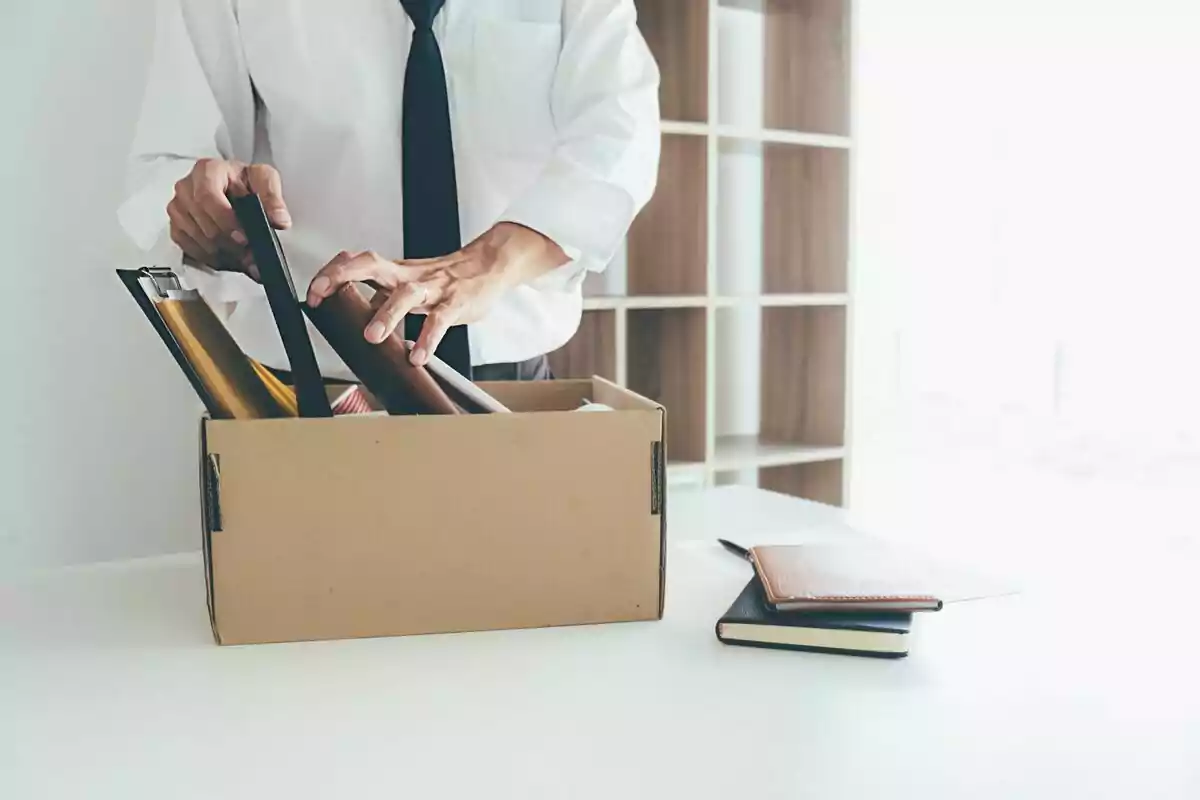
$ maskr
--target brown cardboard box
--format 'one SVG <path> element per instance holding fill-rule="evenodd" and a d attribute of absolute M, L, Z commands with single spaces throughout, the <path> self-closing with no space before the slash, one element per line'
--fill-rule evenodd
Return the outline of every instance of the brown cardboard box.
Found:
<path fill-rule="evenodd" d="M 662 407 L 599 378 L 591 380 L 479 384 L 516 413 L 462 416 L 368 416 L 325 419 L 203 420 L 201 428 L 201 475 L 208 605 L 215 639 L 222 645 L 515 628 L 659 619 L 664 606 L 665 422 Z M 612 412 L 575 411 L 584 397 L 614 407 Z"/>

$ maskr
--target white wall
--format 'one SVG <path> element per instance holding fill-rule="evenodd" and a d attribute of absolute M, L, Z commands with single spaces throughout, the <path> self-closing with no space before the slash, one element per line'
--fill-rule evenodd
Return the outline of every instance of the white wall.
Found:
<path fill-rule="evenodd" d="M 123 182 L 123 164 L 137 111 L 153 25 L 153 0 L 110 0 L 88 3 L 77 0 L 7 0 L 0 11 L 0 97 L 4 98 L 0 209 L 0 231 L 4 245 L 5 307 L 0 316 L 0 369 L 4 382 L 0 440 L 0 569 L 193 549 L 198 543 L 194 457 L 199 403 L 112 271 L 116 266 L 139 266 L 121 238 L 114 216 Z"/>
<path fill-rule="evenodd" d="M 888 510 L 889 523 L 906 514 L 914 527 L 945 527 L 948 539 L 977 540 L 984 528 L 1009 541 L 1075 538 L 1097 547 L 1106 536 L 1143 536 L 1186 529 L 1200 537 L 1195 488 L 1200 482 L 1200 105 L 1200 2 L 1185 0 L 861 0 L 858 37 L 856 237 L 858 276 L 855 388 L 853 502 L 867 511 Z"/>
<path fill-rule="evenodd" d="M 903 391 L 933 396 L 989 413 L 1012 411 L 1060 419 L 1123 436 L 1156 436 L 1166 430 L 1200 437 L 1200 376 L 1194 367 L 1200 320 L 1194 306 L 1200 290 L 1200 102 L 1200 5 L 1191 0 L 991 0 L 864 0 L 859 6 L 857 249 L 864 303 L 862 322 L 872 358 L 887 358 Z M 874 368 L 866 381 L 884 377 Z"/>
<path fill-rule="evenodd" d="M 882 505 L 897 482 L 882 446 L 914 430 L 917 435 L 1027 440 L 1068 429 L 1116 444 L 1121 456 L 1108 461 L 1135 470 L 1156 453 L 1193 452 L 1200 437 L 1200 6 L 1192 0 L 859 0 L 856 251 L 859 270 L 854 421 L 856 506 Z M 8 307 L 0 314 L 0 569 L 190 549 L 197 543 L 193 460 L 198 402 L 111 272 L 137 262 L 122 242 L 114 219 L 152 29 L 152 0 L 10 0 L 0 5 L 0 204 Z M 914 503 L 946 496 L 933 486 Z"/>

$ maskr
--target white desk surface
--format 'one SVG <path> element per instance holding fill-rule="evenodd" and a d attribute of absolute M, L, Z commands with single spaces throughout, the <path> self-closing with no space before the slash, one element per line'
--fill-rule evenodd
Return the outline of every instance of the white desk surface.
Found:
<path fill-rule="evenodd" d="M 55 571 L 9 581 L 0 591 L 0 797 L 24 800 L 36 798 L 493 798 L 913 798 L 917 800 L 1008 798 L 1200 798 L 1200 744 L 1195 596 L 1185 605 L 1089 613 L 1087 600 L 1040 591 L 957 606 L 919 618 L 909 659 L 889 661 L 721 646 L 713 625 L 746 581 L 749 567 L 711 543 L 716 534 L 751 542 L 788 541 L 833 511 L 754 490 L 726 489 L 671 497 L 667 614 L 662 622 L 542 630 L 224 648 L 210 641 L 198 554 Z"/>

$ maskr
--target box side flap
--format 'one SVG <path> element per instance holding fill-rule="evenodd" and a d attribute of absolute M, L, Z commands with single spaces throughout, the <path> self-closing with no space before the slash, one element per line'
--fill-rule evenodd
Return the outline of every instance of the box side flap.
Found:
<path fill-rule="evenodd" d="M 219 474 L 219 456 L 208 452 L 207 426 L 210 420 L 205 416 L 200 423 L 199 471 L 202 547 L 206 594 L 206 602 L 214 641 L 220 644 L 220 635 L 216 624 L 212 550 L 212 532 L 220 529 Z"/>
<path fill-rule="evenodd" d="M 604 378 L 596 376 L 590 379 L 568 379 L 549 381 L 513 381 L 479 382 L 478 386 L 515 412 L 573 411 L 586 401 L 608 405 L 619 411 L 649 411 L 662 409 L 661 405 Z"/>
<path fill-rule="evenodd" d="M 619 411 L 637 411 L 654 410 L 658 412 L 659 424 L 657 439 L 651 443 L 651 513 L 659 518 L 660 553 L 660 577 L 658 617 L 662 619 L 665 609 L 667 543 L 666 539 L 667 523 L 667 476 L 666 407 L 600 376 L 594 376 L 591 381 L 593 401 L 610 406 Z"/>
<path fill-rule="evenodd" d="M 552 381 L 514 381 L 478 382 L 478 386 L 514 412 L 557 411 L 567 411 L 576 409 L 587 399 L 592 399 L 592 382 L 588 380 L 556 380 Z"/>
<path fill-rule="evenodd" d="M 608 405 L 617 410 L 657 410 L 663 408 L 660 404 L 655 402 L 599 376 L 591 378 L 591 399 L 595 402 Z"/>

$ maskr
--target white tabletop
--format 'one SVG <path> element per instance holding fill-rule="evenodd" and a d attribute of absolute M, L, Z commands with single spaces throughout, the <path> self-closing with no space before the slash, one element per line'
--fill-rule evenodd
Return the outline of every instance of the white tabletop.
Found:
<path fill-rule="evenodd" d="M 672 496 L 667 611 L 662 622 L 542 630 L 224 648 L 211 643 L 199 556 L 188 555 L 57 571 L 11 581 L 0 590 L 0 796 L 7 798 L 435 798 L 921 798 L 1200 798 L 1200 740 L 1194 602 L 1151 610 L 1126 600 L 1124 610 L 1097 611 L 1097 598 L 1041 590 L 956 606 L 919 618 L 909 659 L 890 661 L 721 646 L 713 626 L 745 582 L 750 568 L 711 543 L 718 534 L 752 543 L 818 535 L 833 511 L 753 490 L 730 489 Z M 1136 589 L 1115 585 L 1110 600 Z"/>

